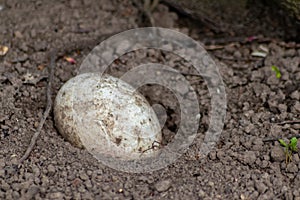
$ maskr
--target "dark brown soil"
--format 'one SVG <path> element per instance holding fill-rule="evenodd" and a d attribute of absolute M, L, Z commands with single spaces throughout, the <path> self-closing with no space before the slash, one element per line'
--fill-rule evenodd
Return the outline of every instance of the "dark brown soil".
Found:
<path fill-rule="evenodd" d="M 189 20 L 160 4 L 152 14 L 157 26 L 161 26 L 180 31 L 203 43 L 210 54 L 218 64 L 225 84 L 228 101 L 227 115 L 223 131 L 217 146 L 207 157 L 199 159 L 198 151 L 209 122 L 210 98 L 205 83 L 200 77 L 187 76 L 198 94 L 202 119 L 199 129 L 199 135 L 185 154 L 173 164 L 161 170 L 144 174 L 133 174 L 117 171 L 103 165 L 85 150 L 77 149 L 63 139 L 55 128 L 52 112 L 47 120 L 35 147 L 27 160 L 21 165 L 17 165 L 17 161 L 24 153 L 38 125 L 46 106 L 47 67 L 49 63 L 48 54 L 56 47 L 61 55 L 57 61 L 53 89 L 53 99 L 61 86 L 69 79 L 74 76 L 81 62 L 93 47 L 91 39 L 100 39 L 102 35 L 118 32 L 142 26 L 145 20 L 136 4 L 131 1 L 112 0 L 90 1 L 86 0 L 56 1 L 34 1 L 0 0 L 0 44 L 10 47 L 8 53 L 0 59 L 0 199 L 296 199 L 300 200 L 300 159 L 298 153 L 293 154 L 293 160 L 286 166 L 283 148 L 277 141 L 264 141 L 269 138 L 286 138 L 299 134 L 300 124 L 300 45 L 292 41 L 284 41 L 284 31 L 268 21 L 257 22 L 257 40 L 245 41 L 250 35 L 240 35 L 236 37 L 232 33 L 217 35 L 207 27 Z M 108 71 L 116 76 L 120 75 L 140 63 L 159 62 L 187 73 L 193 73 L 191 66 L 172 54 L 149 50 L 149 52 L 138 51 L 124 56 L 120 61 L 114 63 Z M 161 87 L 143 87 L 141 92 L 154 103 L 159 102 L 166 104 L 168 117 L 164 132 L 166 141 L 171 140 L 179 122 L 176 99 Z M 251 56 L 252 52 L 262 48 L 269 50 L 265 58 Z M 272 64 L 280 69 L 282 75 L 279 80 L 271 69 Z M 62 56 L 70 56 L 76 60 L 76 64 L 70 64 Z M 266 24 L 272 27 L 272 34 L 261 31 Z M 81 44 L 75 49 L 74 44 Z"/>

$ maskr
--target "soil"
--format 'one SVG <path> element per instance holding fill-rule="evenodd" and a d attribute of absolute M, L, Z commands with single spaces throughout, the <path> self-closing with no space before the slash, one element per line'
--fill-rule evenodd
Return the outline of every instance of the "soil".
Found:
<path fill-rule="evenodd" d="M 154 172 L 142 174 L 132 174 L 114 170 L 103 165 L 84 149 L 75 148 L 60 135 L 55 126 L 51 113 L 29 158 L 19 165 L 17 161 L 25 152 L 44 112 L 46 105 L 46 92 L 49 60 L 48 56 L 52 49 L 58 49 L 60 57 L 56 61 L 55 75 L 53 85 L 53 100 L 58 90 L 67 80 L 76 75 L 76 71 L 84 58 L 94 46 L 89 41 L 94 38 L 98 43 L 101 36 L 147 25 L 147 18 L 142 15 L 139 4 L 128 0 L 72 1 L 24 1 L 10 0 L 5 2 L 0 0 L 0 45 L 8 46 L 9 52 L 0 59 L 0 199 L 296 199 L 300 200 L 300 163 L 299 153 L 294 153 L 292 161 L 286 165 L 284 150 L 276 140 L 276 138 L 287 138 L 299 134 L 300 124 L 300 44 L 290 39 L 285 42 L 284 28 L 278 26 L 267 16 L 255 21 L 251 32 L 256 35 L 235 35 L 233 31 L 229 33 L 217 34 L 204 25 L 193 21 L 160 3 L 151 15 L 157 25 L 179 31 L 204 44 L 209 53 L 218 64 L 226 87 L 227 99 L 227 114 L 223 131 L 216 147 L 204 158 L 199 156 L 198 152 L 205 132 L 208 128 L 210 112 L 210 96 L 205 83 L 201 77 L 187 76 L 198 95 L 201 119 L 197 137 L 186 153 L 170 166 Z M 173 67 L 186 73 L 194 73 L 191 65 L 172 54 L 160 51 L 148 50 L 147 52 L 139 51 L 127 54 L 113 64 L 107 72 L 119 76 L 140 63 L 157 62 Z M 169 92 L 158 86 L 148 86 L 140 90 L 152 103 L 160 102 L 166 106 L 168 117 L 163 131 L 166 142 L 174 137 L 179 121 L 176 98 Z M 266 48 L 268 52 L 266 57 L 253 57 L 251 52 Z M 276 74 L 270 69 L 273 64 L 281 70 L 281 78 L 276 78 Z M 63 56 L 69 56 L 76 60 L 75 64 L 66 61 Z M 245 40 L 250 36 L 257 36 L 256 40 Z M 270 137 L 275 139 L 267 142 Z"/>

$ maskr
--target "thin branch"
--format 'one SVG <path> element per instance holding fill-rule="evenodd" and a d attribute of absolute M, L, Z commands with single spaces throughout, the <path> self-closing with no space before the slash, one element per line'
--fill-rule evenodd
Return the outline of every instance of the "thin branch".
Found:
<path fill-rule="evenodd" d="M 52 106 L 52 97 L 51 99 L 52 93 L 52 86 L 54 75 L 55 64 L 56 56 L 57 51 L 53 51 L 51 54 L 50 59 L 50 64 L 48 69 L 49 71 L 49 77 L 47 87 L 47 93 L 46 91 L 47 99 L 47 103 L 46 108 L 38 126 L 37 131 L 36 131 L 31 139 L 31 141 L 25 153 L 19 161 L 20 164 L 24 162 L 29 156 L 33 149 L 40 134 L 44 124 L 51 110 Z"/>
<path fill-rule="evenodd" d="M 300 123 L 300 120 L 287 120 L 289 121 L 286 121 L 275 123 L 279 125 L 291 124 L 295 124 Z"/>
<path fill-rule="evenodd" d="M 284 138 L 282 137 L 278 137 L 276 138 L 267 138 L 263 139 L 263 142 L 270 142 L 279 141 L 277 140 Z M 296 135 L 295 135 L 287 137 L 287 139 L 292 139 L 290 138 L 296 137 L 297 139 L 300 138 L 300 134 Z"/>
<path fill-rule="evenodd" d="M 44 124 L 52 108 L 52 85 L 54 77 L 55 65 L 55 61 L 60 57 L 68 53 L 78 49 L 92 48 L 93 47 L 99 43 L 99 41 L 102 41 L 110 36 L 118 33 L 119 32 L 114 32 L 116 33 L 104 34 L 99 36 L 93 39 L 71 43 L 70 45 L 65 46 L 61 48 L 56 48 L 55 50 L 51 51 L 49 55 L 46 56 L 51 58 L 50 59 L 50 64 L 48 68 L 49 72 L 47 88 L 47 99 L 46 108 L 41 119 L 38 127 L 31 139 L 31 141 L 26 151 L 22 157 L 19 161 L 19 164 L 22 164 L 29 156 L 33 149 L 40 134 Z"/>

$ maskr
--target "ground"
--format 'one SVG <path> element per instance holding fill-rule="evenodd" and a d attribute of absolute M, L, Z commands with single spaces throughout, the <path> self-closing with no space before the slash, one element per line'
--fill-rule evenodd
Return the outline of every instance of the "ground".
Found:
<path fill-rule="evenodd" d="M 292 162 L 286 164 L 284 150 L 275 138 L 286 138 L 299 134 L 300 124 L 300 45 L 296 42 L 284 40 L 284 32 L 275 23 L 256 21 L 251 33 L 257 25 L 256 40 L 246 40 L 250 35 L 245 34 L 235 38 L 234 32 L 226 36 L 218 35 L 203 25 L 191 20 L 160 4 L 152 14 L 157 26 L 167 27 L 181 32 L 202 43 L 218 65 L 226 88 L 227 100 L 227 113 L 224 128 L 218 143 L 208 156 L 202 157 L 197 154 L 205 132 L 209 126 L 210 98 L 206 85 L 201 77 L 187 76 L 198 95 L 201 119 L 198 135 L 188 150 L 173 164 L 163 169 L 151 173 L 137 174 L 126 173 L 104 166 L 85 150 L 75 148 L 61 136 L 55 127 L 52 112 L 46 122 L 36 145 L 28 158 L 21 165 L 17 165 L 17 161 L 24 153 L 34 132 L 37 128 L 46 106 L 47 69 L 49 52 L 56 48 L 62 55 L 56 62 L 55 75 L 53 85 L 53 99 L 61 86 L 69 79 L 74 76 L 83 59 L 93 47 L 87 42 L 76 48 L 68 48 L 79 41 L 88 41 L 92 38 L 98 39 L 101 35 L 114 33 L 142 26 L 146 18 L 141 16 L 140 7 L 130 1 L 109 0 L 93 1 L 0 1 L 0 45 L 8 46 L 8 53 L 0 59 L 0 199 L 300 199 L 300 159 L 298 153 L 293 154 Z M 140 63 L 159 61 L 187 73 L 193 73 L 192 67 L 188 63 L 169 53 L 148 50 L 149 52 L 140 51 L 128 54 L 110 67 L 110 73 L 117 76 Z M 175 98 L 161 88 L 148 87 L 140 91 L 153 102 L 165 100 L 169 116 L 164 131 L 165 139 L 171 139 L 179 121 Z M 250 54 L 258 50 L 268 50 L 266 57 L 255 57 Z M 279 68 L 282 76 L 277 78 L 275 72 L 270 69 L 274 65 Z M 62 56 L 70 56 L 76 60 L 76 65 L 66 61 Z M 274 141 L 266 140 L 275 137 Z"/>

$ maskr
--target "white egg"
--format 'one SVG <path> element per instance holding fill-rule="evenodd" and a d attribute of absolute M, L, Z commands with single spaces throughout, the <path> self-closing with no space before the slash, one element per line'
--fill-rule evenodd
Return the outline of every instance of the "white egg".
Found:
<path fill-rule="evenodd" d="M 102 75 L 95 73 L 85 73 L 77 76 L 71 79 L 62 86 L 57 95 L 54 106 L 54 117 L 57 128 L 64 138 L 76 147 L 85 148 L 90 151 L 96 152 L 103 155 L 129 160 L 138 158 L 142 155 L 152 155 L 155 151 L 152 147 L 154 142 L 161 142 L 162 138 L 159 122 L 155 113 L 144 97 L 128 84 L 121 80 L 108 75 Z"/>

